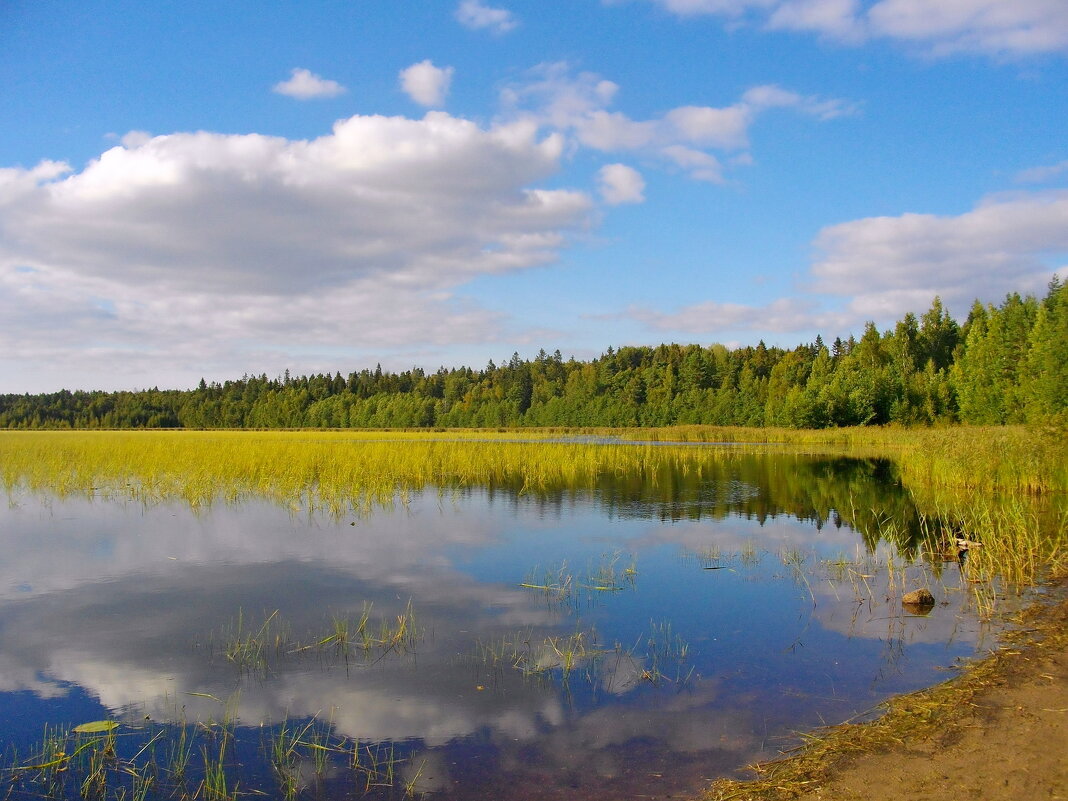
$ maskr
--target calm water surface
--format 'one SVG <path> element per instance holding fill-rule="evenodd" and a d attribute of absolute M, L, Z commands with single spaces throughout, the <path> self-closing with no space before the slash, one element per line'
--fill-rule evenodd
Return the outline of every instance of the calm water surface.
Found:
<path fill-rule="evenodd" d="M 615 477 L 595 491 L 521 495 L 507 486 L 441 494 L 432 489 L 367 517 L 331 517 L 254 502 L 193 512 L 187 507 L 15 494 L 0 514 L 0 715 L 9 758 L 33 763 L 45 725 L 116 719 L 119 757 L 153 758 L 159 772 L 149 796 L 170 797 L 168 749 L 184 726 L 195 742 L 185 783 L 195 793 L 205 760 L 223 745 L 229 790 L 335 798 L 421 795 L 442 799 L 643 798 L 685 794 L 793 743 L 795 731 L 852 718 L 891 695 L 941 681 L 953 664 L 991 642 L 972 612 L 959 564 L 912 560 L 919 547 L 915 512 L 885 463 L 753 456 L 704 476 Z M 329 640 L 336 620 L 355 621 L 366 612 L 373 630 L 411 612 L 404 642 L 343 647 Z M 927 585 L 940 602 L 927 616 L 910 615 L 900 606 L 901 589 Z M 282 726 L 302 733 L 282 773 L 271 767 L 272 747 Z M 249 633 L 262 633 L 265 651 L 254 659 L 228 659 L 227 649 Z M 104 791 L 106 797 L 132 798 L 134 782 L 117 770 Z M 15 797 L 40 795 L 42 778 L 16 772 Z M 52 786 L 53 795 L 79 796 L 74 780 Z"/>

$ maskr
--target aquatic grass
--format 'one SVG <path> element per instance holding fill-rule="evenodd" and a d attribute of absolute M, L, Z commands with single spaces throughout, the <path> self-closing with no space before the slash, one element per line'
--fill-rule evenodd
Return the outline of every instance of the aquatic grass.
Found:
<path fill-rule="evenodd" d="M 808 556 L 797 548 L 785 548 L 779 551 L 779 557 L 783 565 L 788 568 L 795 583 L 804 590 L 814 609 L 817 604 L 814 592 L 809 579 Z"/>
<path fill-rule="evenodd" d="M 356 643 L 365 650 L 370 649 L 372 642 L 368 630 L 372 604 L 365 602 L 360 616 L 354 620 L 344 615 L 335 615 L 332 619 L 331 632 L 314 644 L 318 647 L 327 647 L 332 648 L 340 655 L 347 657 Z"/>
<path fill-rule="evenodd" d="M 120 725 L 114 721 L 96 721 L 76 726 L 46 726 L 41 742 L 24 760 L 13 754 L 4 771 L 8 776 L 9 794 L 18 791 L 45 798 L 65 798 L 75 791 L 82 799 L 102 799 L 110 795 L 123 799 L 128 791 L 134 799 L 144 799 L 156 783 L 159 768 L 155 763 L 155 745 L 165 735 L 162 730 L 150 736 L 131 757 L 122 757 L 119 752 L 119 737 L 136 740 L 145 736 L 143 732 L 131 731 L 119 735 Z"/>
<path fill-rule="evenodd" d="M 348 763 L 356 782 L 357 796 L 391 790 L 412 798 L 422 767 L 406 780 L 401 780 L 398 768 L 408 760 L 394 742 L 359 742 L 335 735 L 333 720 L 311 719 L 254 730 L 240 729 L 230 711 L 225 711 L 221 724 L 211 719 L 191 725 L 185 723 L 127 726 L 109 720 L 109 729 L 46 726 L 41 740 L 24 756 L 9 750 L 0 772 L 0 798 L 103 799 L 146 801 L 150 798 L 171 798 L 189 801 L 229 801 L 250 795 L 272 795 L 252 785 L 246 790 L 237 776 L 243 765 L 237 761 L 239 741 L 259 731 L 261 760 L 274 772 L 279 796 L 293 800 L 303 791 L 302 766 L 307 765 L 319 782 L 325 780 L 332 764 Z"/>
<path fill-rule="evenodd" d="M 691 667 L 688 673 L 683 675 L 684 666 L 689 655 L 689 644 L 679 635 L 673 632 L 672 623 L 665 621 L 650 621 L 650 632 L 645 638 L 645 653 L 640 657 L 644 665 L 639 674 L 640 679 L 657 686 L 666 681 L 671 681 L 682 686 L 693 677 L 695 668 Z M 674 669 L 674 680 L 663 671 Z"/>
<path fill-rule="evenodd" d="M 423 637 L 423 631 L 418 622 L 410 598 L 403 610 L 391 618 L 372 619 L 372 602 L 364 602 L 360 613 L 355 619 L 341 613 L 332 615 L 325 632 L 312 633 L 308 642 L 302 643 L 291 634 L 291 625 L 280 617 L 279 610 L 274 610 L 257 626 L 248 627 L 243 610 L 239 610 L 235 619 L 219 632 L 208 635 L 209 644 L 219 643 L 219 650 L 226 660 L 236 665 L 242 674 L 265 677 L 281 662 L 311 653 L 330 656 L 347 664 L 357 655 L 362 656 L 364 664 L 372 664 L 390 655 L 403 655 L 414 651 Z"/>
<path fill-rule="evenodd" d="M 566 683 L 569 679 L 572 672 L 593 653 L 589 644 L 595 636 L 595 632 L 589 635 L 585 632 L 577 631 L 566 636 L 555 636 L 546 638 L 545 643 L 556 657 L 545 668 L 559 668 L 562 681 Z"/>
<path fill-rule="evenodd" d="M 237 797 L 237 785 L 230 787 L 226 771 L 226 748 L 228 741 L 228 737 L 224 737 L 219 740 L 217 755 L 205 745 L 201 750 L 203 762 L 203 778 L 200 786 L 194 797 L 201 795 L 210 801 L 227 801 Z"/>
<path fill-rule="evenodd" d="M 426 760 L 423 760 L 412 776 L 404 782 L 404 794 L 406 798 L 414 798 L 416 794 L 419 781 L 426 767 Z"/>
<path fill-rule="evenodd" d="M 346 660 L 358 651 L 376 661 L 391 653 L 402 654 L 414 651 L 424 634 L 418 623 L 411 599 L 409 599 L 403 611 L 390 618 L 382 618 L 376 622 L 371 617 L 373 603 L 365 601 L 358 617 L 351 619 L 344 615 L 334 615 L 331 620 L 330 629 L 325 636 L 314 638 L 312 644 L 296 647 L 294 653 L 317 649 L 326 649 Z"/>
<path fill-rule="evenodd" d="M 634 588 L 638 573 L 634 554 L 629 555 L 627 566 L 620 567 L 620 563 L 624 556 L 623 552 L 617 551 L 610 553 L 602 554 L 599 562 L 588 564 L 584 582 L 582 588 L 596 592 L 606 592 L 619 591 L 629 588 Z"/>
<path fill-rule="evenodd" d="M 266 675 L 269 669 L 269 663 L 272 651 L 278 653 L 286 650 L 290 642 L 287 629 L 278 619 L 278 609 L 269 614 L 257 629 L 246 629 L 243 610 L 239 610 L 236 620 L 222 634 L 222 650 L 226 659 L 236 665 L 243 672 L 259 675 Z"/>
<path fill-rule="evenodd" d="M 72 759 L 78 755 L 73 740 L 73 735 L 69 726 L 50 726 L 46 723 L 39 746 L 29 754 L 25 762 L 19 760 L 17 753 L 13 755 L 12 764 L 8 769 L 11 779 L 11 789 L 26 782 L 44 797 L 57 797 L 63 794 L 66 782 L 70 775 L 69 770 Z"/>
<path fill-rule="evenodd" d="M 740 560 L 743 565 L 750 568 L 756 566 L 759 562 L 759 554 L 754 541 L 748 540 L 743 545 L 740 552 Z"/>
<path fill-rule="evenodd" d="M 658 687 L 668 681 L 682 687 L 694 678 L 695 668 L 687 664 L 691 645 L 673 631 L 670 621 L 651 621 L 648 632 L 640 635 L 632 646 L 626 647 L 617 641 L 613 648 L 601 644 L 596 629 L 578 627 L 569 633 L 536 635 L 530 629 L 487 641 L 478 640 L 466 661 L 489 672 L 497 679 L 503 678 L 505 671 L 515 671 L 529 682 L 556 682 L 566 690 L 576 678 L 612 691 L 626 689 L 634 684 L 645 683 Z"/>
<path fill-rule="evenodd" d="M 772 444 L 789 446 L 788 451 L 820 453 L 847 453 L 858 456 L 878 454 L 892 458 L 908 481 L 928 485 L 974 489 L 1020 490 L 1028 492 L 1062 492 L 1068 489 L 1068 436 L 1064 430 L 1052 427 L 1000 426 L 946 426 L 929 428 L 896 426 L 804 429 L 724 427 L 694 425 L 645 429 L 597 430 L 604 434 L 611 433 L 624 439 L 682 443 L 720 443 L 736 445 Z"/>
<path fill-rule="evenodd" d="M 553 675 L 565 686 L 575 671 L 583 667 L 588 667 L 607 651 L 597 645 L 596 629 L 577 629 L 566 634 L 549 634 L 536 636 L 531 630 L 523 631 L 489 640 L 477 640 L 472 651 L 467 658 L 471 663 L 485 669 L 499 677 L 505 669 L 515 670 L 526 679 L 538 680 Z M 588 670 L 586 676 L 592 676 L 592 671 Z"/>
<path fill-rule="evenodd" d="M 872 554 L 860 555 L 858 546 L 858 555 L 851 560 L 842 553 L 832 560 L 823 560 L 822 565 L 825 574 L 824 579 L 829 585 L 837 598 L 838 592 L 838 586 L 847 583 L 851 587 L 854 600 L 858 605 L 865 603 L 871 605 L 874 594 L 870 581 L 875 579 L 878 568 L 874 562 Z"/>
<path fill-rule="evenodd" d="M 431 438 L 425 435 L 388 439 L 355 434 L 299 432 L 0 432 L 0 475 L 9 492 L 21 487 L 63 496 L 78 495 L 122 498 L 151 503 L 180 500 L 195 508 L 261 496 L 294 508 L 321 509 L 342 514 L 402 502 L 405 496 L 431 486 L 443 490 L 481 486 L 509 486 L 526 493 L 563 488 L 595 490 L 602 476 L 637 472 L 654 476 L 685 461 L 695 470 L 710 458 L 689 448 L 668 448 L 650 445 L 581 443 Z"/>
<path fill-rule="evenodd" d="M 550 608 L 566 607 L 576 612 L 584 603 L 593 603 L 598 594 L 615 592 L 636 588 L 638 573 L 635 557 L 630 554 L 625 566 L 621 566 L 624 555 L 621 551 L 603 554 L 597 562 L 590 560 L 584 572 L 576 573 L 570 569 L 566 560 L 557 565 L 552 565 L 543 570 L 536 565 L 518 585 L 522 588 L 537 592 L 543 597 Z"/>
<path fill-rule="evenodd" d="M 580 610 L 583 598 L 586 594 L 579 585 L 566 560 L 557 565 L 551 566 L 543 570 L 537 566 L 531 569 L 523 581 L 519 582 L 519 586 L 538 595 L 550 611 L 575 613 Z"/>
<path fill-rule="evenodd" d="M 907 482 L 935 486 L 1044 492 L 1068 490 L 1068 446 L 1064 433 L 1017 427 L 963 427 L 930 429 L 862 428 L 816 430 L 681 427 L 677 428 L 605 430 L 604 435 L 658 442 L 729 442 L 733 447 L 695 453 L 693 448 L 619 443 L 546 441 L 557 432 L 451 432 L 447 435 L 368 432 L 182 432 L 136 431 L 110 432 L 0 431 L 0 475 L 6 486 L 48 489 L 59 494 L 116 495 L 154 501 L 182 499 L 195 506 L 256 495 L 285 501 L 359 506 L 366 501 L 385 501 L 428 486 L 454 487 L 508 484 L 531 490 L 562 486 L 596 486 L 595 476 L 619 469 L 655 472 L 667 461 L 694 468 L 710 458 L 730 459 L 740 453 L 765 451 L 768 443 L 790 445 L 789 452 L 883 455 L 893 459 Z"/>
<path fill-rule="evenodd" d="M 397 768 L 399 760 L 394 742 L 362 744 L 360 740 L 354 740 L 349 749 L 351 769 L 357 782 L 363 784 L 363 793 L 369 793 L 376 788 L 391 788 L 395 785 Z"/>
<path fill-rule="evenodd" d="M 915 546 L 902 515 L 929 527 L 931 540 L 947 525 L 957 525 L 963 538 L 983 543 L 983 555 L 973 559 L 973 576 L 988 584 L 995 580 L 1019 587 L 1068 570 L 1064 516 L 1068 503 L 1068 438 L 1061 429 L 963 426 L 925 429 L 859 427 L 813 431 L 679 427 L 661 429 L 425 432 L 265 432 L 129 431 L 116 432 L 0 431 L 0 476 L 13 503 L 21 492 L 122 499 L 148 504 L 181 501 L 194 509 L 264 497 L 296 512 L 315 511 L 356 520 L 376 508 L 406 503 L 415 493 L 430 489 L 444 496 L 476 487 L 506 488 L 518 494 L 597 493 L 604 483 L 634 476 L 671 504 L 671 476 L 713 480 L 727 475 L 731 466 L 769 450 L 797 463 L 811 455 L 891 459 L 894 475 L 910 493 L 914 507 L 896 502 L 880 509 L 830 496 L 816 499 L 820 516 L 837 515 L 864 534 L 870 548 L 879 537 L 889 538 L 906 554 Z M 565 581 L 530 580 L 567 599 Z M 668 442 L 731 443 L 710 448 Z M 723 484 L 717 491 L 732 499 L 737 491 Z M 568 435 L 587 437 L 577 442 L 556 441 Z M 759 515 L 759 498 L 749 498 Z M 242 660 L 257 665 L 255 653 Z M 615 443 L 589 437 L 617 437 Z"/>
<path fill-rule="evenodd" d="M 189 731 L 189 727 L 183 718 L 173 727 L 177 734 L 167 739 L 167 751 L 166 772 L 175 783 L 183 783 L 186 778 L 192 756 L 194 743 Z"/>
<path fill-rule="evenodd" d="M 988 617 L 996 612 L 1000 595 L 1005 592 L 1018 594 L 1041 577 L 1062 578 L 1068 575 L 1068 505 L 1046 505 L 1032 502 L 1019 495 L 995 496 L 955 493 L 942 495 L 931 503 L 931 517 L 938 522 L 937 531 L 931 538 L 932 563 L 947 557 L 961 561 L 981 616 Z"/>

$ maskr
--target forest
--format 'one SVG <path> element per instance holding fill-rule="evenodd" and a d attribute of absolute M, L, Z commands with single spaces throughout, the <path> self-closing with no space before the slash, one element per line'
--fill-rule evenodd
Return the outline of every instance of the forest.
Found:
<path fill-rule="evenodd" d="M 1068 286 L 1053 278 L 1043 299 L 1011 292 L 999 305 L 974 303 L 965 321 L 957 323 L 936 297 L 922 317 L 910 313 L 885 332 L 868 322 L 861 336 L 802 344 L 792 349 L 765 346 L 677 345 L 610 348 L 599 357 L 585 362 L 542 350 L 530 361 L 515 354 L 498 366 L 445 368 L 429 373 L 419 368 L 393 374 L 378 367 L 348 374 L 248 376 L 220 383 L 203 381 L 193 390 L 87 391 L 0 395 L 0 429 L 223 428 L 430 428 L 557 426 L 657 426 L 695 424 L 816 428 L 878 424 L 927 425 L 958 422 L 978 424 L 1068 423 Z"/>

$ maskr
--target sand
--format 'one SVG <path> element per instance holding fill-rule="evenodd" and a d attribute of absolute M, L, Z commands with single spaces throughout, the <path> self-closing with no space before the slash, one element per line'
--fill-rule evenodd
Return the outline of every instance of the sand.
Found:
<path fill-rule="evenodd" d="M 864 737 L 858 726 L 831 733 L 819 751 L 819 761 L 801 754 L 791 767 L 787 762 L 765 770 L 763 783 L 724 783 L 713 787 L 705 799 L 792 799 L 838 801 L 907 801 L 911 799 L 978 799 L 1024 801 L 1043 799 L 1068 799 L 1068 600 L 1032 610 L 1021 631 L 994 654 L 943 687 L 895 701 L 873 745 L 859 746 Z"/>

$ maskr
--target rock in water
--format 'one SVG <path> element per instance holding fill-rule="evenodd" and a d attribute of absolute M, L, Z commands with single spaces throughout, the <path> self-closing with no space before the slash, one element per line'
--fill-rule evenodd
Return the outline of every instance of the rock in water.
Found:
<path fill-rule="evenodd" d="M 902 605 L 911 610 L 928 610 L 935 605 L 935 599 L 931 592 L 925 588 L 921 588 L 907 593 L 902 596 Z"/>

